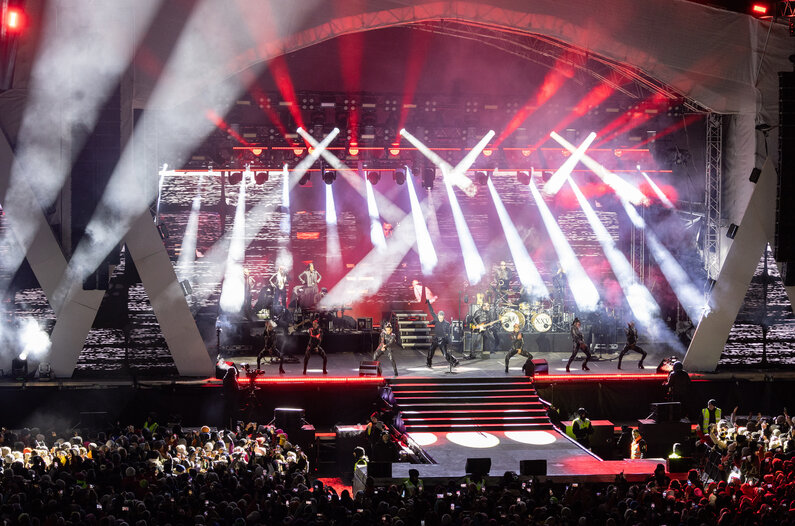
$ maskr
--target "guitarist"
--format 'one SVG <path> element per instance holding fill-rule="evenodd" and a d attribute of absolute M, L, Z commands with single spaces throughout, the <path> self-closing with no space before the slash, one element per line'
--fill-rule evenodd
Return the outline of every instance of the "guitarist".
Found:
<path fill-rule="evenodd" d="M 496 325 L 498 321 L 496 314 L 490 307 L 490 303 L 486 302 L 475 313 L 472 320 L 474 324 L 473 328 L 474 334 L 477 338 L 473 338 L 472 349 L 481 349 L 482 352 L 491 352 L 496 348 L 497 340 Z"/>

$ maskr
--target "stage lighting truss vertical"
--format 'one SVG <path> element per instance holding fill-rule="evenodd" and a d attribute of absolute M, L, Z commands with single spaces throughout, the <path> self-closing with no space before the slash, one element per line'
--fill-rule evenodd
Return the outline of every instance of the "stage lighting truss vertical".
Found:
<path fill-rule="evenodd" d="M 722 171 L 722 130 L 723 120 L 721 114 L 709 113 L 706 122 L 706 185 L 704 262 L 704 267 L 709 279 L 717 279 L 720 269 L 721 219 Z"/>
<path fill-rule="evenodd" d="M 636 226 L 633 222 L 632 227 L 631 250 L 631 258 L 632 266 L 641 284 L 645 286 L 645 268 L 646 262 L 645 253 L 646 247 L 645 234 L 645 230 Z M 640 212 L 641 216 L 645 216 L 645 207 L 641 207 Z"/>

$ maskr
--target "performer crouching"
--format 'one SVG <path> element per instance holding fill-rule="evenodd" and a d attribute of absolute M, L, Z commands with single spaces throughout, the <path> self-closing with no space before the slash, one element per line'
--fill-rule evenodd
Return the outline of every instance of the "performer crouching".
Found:
<path fill-rule="evenodd" d="M 505 373 L 509 373 L 509 361 L 514 355 L 518 354 L 532 360 L 532 355 L 524 350 L 523 345 L 523 337 L 520 326 L 519 324 L 514 324 L 513 331 L 511 334 L 511 350 L 506 354 L 505 361 Z"/>
<path fill-rule="evenodd" d="M 391 324 L 387 323 L 380 335 L 380 339 L 379 344 L 374 354 L 373 361 L 378 361 L 381 356 L 385 353 L 392 364 L 394 372 L 394 376 L 398 377 L 398 371 L 394 357 L 393 352 L 396 348 L 402 350 L 402 347 L 396 342 L 396 336 L 393 332 Z"/>
<path fill-rule="evenodd" d="M 572 353 L 566 365 L 566 372 L 570 372 L 570 365 L 580 350 L 581 350 L 585 353 L 586 357 L 585 361 L 582 366 L 583 370 L 587 371 L 591 370 L 587 366 L 588 361 L 591 359 L 591 355 L 589 347 L 584 341 L 584 337 L 580 329 L 581 325 L 579 318 L 575 318 L 571 327 L 571 334 L 573 345 Z"/>
<path fill-rule="evenodd" d="M 644 369 L 643 362 L 647 355 L 647 353 L 639 346 L 637 345 L 638 335 L 637 329 L 636 329 L 633 321 L 628 322 L 625 332 L 626 334 L 626 342 L 625 346 L 619 355 L 618 364 L 618 369 L 620 370 L 623 357 L 631 350 L 641 354 L 641 358 L 638 363 L 638 369 Z"/>

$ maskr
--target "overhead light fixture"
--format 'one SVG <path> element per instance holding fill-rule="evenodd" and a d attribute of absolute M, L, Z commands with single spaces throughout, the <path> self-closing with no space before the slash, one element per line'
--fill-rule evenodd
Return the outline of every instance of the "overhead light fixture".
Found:
<path fill-rule="evenodd" d="M 303 186 L 307 185 L 310 181 L 310 175 L 311 175 L 309 171 L 308 171 L 303 174 L 299 180 L 298 185 Z"/>
<path fill-rule="evenodd" d="M 336 172 L 333 170 L 327 170 L 323 169 L 322 172 L 322 178 L 325 183 L 325 184 L 330 185 L 336 180 Z"/>
<path fill-rule="evenodd" d="M 394 173 L 393 174 L 393 178 L 396 184 L 401 185 L 405 184 L 406 178 L 406 174 L 404 170 L 402 169 L 396 169 Z"/>
<path fill-rule="evenodd" d="M 267 171 L 260 171 L 262 172 L 257 172 L 255 175 L 255 180 L 256 184 L 261 185 L 268 181 L 269 175 Z"/>
<path fill-rule="evenodd" d="M 381 176 L 380 172 L 376 171 L 371 171 L 367 173 L 367 180 L 373 185 L 377 184 L 380 180 Z"/>
<path fill-rule="evenodd" d="M 355 142 L 351 142 L 348 149 L 348 152 L 350 156 L 357 156 L 359 153 L 359 148 L 357 143 Z"/>
<path fill-rule="evenodd" d="M 731 223 L 728 228 L 726 233 L 726 237 L 730 239 L 734 239 L 739 228 L 739 226 L 733 223 Z"/>
<path fill-rule="evenodd" d="M 230 172 L 228 175 L 228 182 L 233 185 L 235 185 L 239 184 L 242 180 L 243 175 L 241 171 L 238 171 L 234 172 Z"/>
<path fill-rule="evenodd" d="M 517 172 L 517 180 L 520 184 L 525 185 L 529 185 L 531 180 L 531 176 L 529 172 L 525 171 L 521 171 Z"/>
<path fill-rule="evenodd" d="M 430 167 L 425 167 L 422 171 L 422 184 L 424 188 L 429 189 L 433 189 L 435 177 L 435 169 Z"/>
<path fill-rule="evenodd" d="M 484 171 L 477 171 L 475 175 L 477 183 L 483 185 L 487 183 L 489 177 L 487 173 Z"/>

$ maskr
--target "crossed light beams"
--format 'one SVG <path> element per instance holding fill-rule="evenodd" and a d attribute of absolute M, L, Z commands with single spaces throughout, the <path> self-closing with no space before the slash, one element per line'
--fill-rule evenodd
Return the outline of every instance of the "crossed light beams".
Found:
<path fill-rule="evenodd" d="M 549 291 L 544 283 L 536 266 L 530 257 L 524 244 L 499 195 L 490 177 L 486 182 L 497 211 L 520 281 L 533 297 L 549 297 Z"/>
<path fill-rule="evenodd" d="M 660 318 L 660 308 L 646 287 L 640 283 L 632 266 L 618 247 L 609 232 L 598 217 L 588 201 L 574 181 L 570 176 L 568 181 L 596 237 L 599 242 L 615 276 L 624 293 L 628 304 L 637 322 L 648 331 L 651 337 L 656 340 L 662 339 L 668 343 L 680 347 L 678 340 L 670 332 Z"/>
<path fill-rule="evenodd" d="M 418 252 L 423 274 L 430 275 L 438 262 L 438 258 L 434 247 L 431 238 L 413 183 L 414 176 L 410 168 L 406 164 L 406 184 L 408 189 L 411 206 L 411 214 L 418 248 Z M 435 207 L 429 207 L 433 210 Z"/>
<path fill-rule="evenodd" d="M 596 137 L 596 133 L 591 132 L 581 144 L 577 148 L 553 174 L 543 188 L 544 192 L 550 195 L 555 195 L 562 187 L 575 167 L 583 156 L 590 145 Z"/>
<path fill-rule="evenodd" d="M 193 295 L 197 302 L 203 300 L 213 293 L 212 285 L 217 283 L 224 270 L 224 264 L 229 249 L 231 234 L 226 234 L 214 244 L 203 259 L 208 265 L 208 270 L 202 274 Z M 287 185 L 287 194 L 302 176 L 317 160 L 325 149 L 338 135 L 339 129 L 335 128 L 332 132 L 321 141 L 313 150 L 300 161 L 291 174 L 284 168 L 282 172 L 284 179 L 283 185 Z M 246 223 L 251 222 L 250 218 L 265 216 L 275 211 L 279 207 L 260 201 L 250 209 L 246 215 Z M 284 251 L 279 254 L 277 264 L 288 269 L 292 268 L 292 257 L 285 245 Z M 249 243 L 254 240 L 263 225 L 259 225 L 253 235 L 249 237 Z M 289 216 L 290 211 L 288 207 L 284 213 Z M 285 191 L 283 186 L 283 196 Z"/>
<path fill-rule="evenodd" d="M 565 274 L 579 310 L 584 311 L 593 311 L 596 307 L 599 300 L 599 293 L 579 261 L 561 229 L 532 179 L 529 186 L 555 250 L 562 270 Z"/>
<path fill-rule="evenodd" d="M 103 102 L 126 69 L 143 34 L 159 6 L 159 1 L 135 6 L 136 24 L 130 24 L 129 10 L 114 3 L 70 3 L 67 9 L 61 2 L 47 2 L 41 42 L 32 67 L 30 87 L 18 139 L 8 188 L 2 198 L 9 226 L 0 243 L 15 247 L 3 256 L 2 266 L 12 277 L 30 248 L 36 233 L 38 222 L 29 219 L 31 213 L 39 213 L 39 206 L 33 207 L 20 185 L 29 185 L 42 207 L 52 203 L 64 185 L 71 166 L 88 134 L 71 133 L 69 143 L 52 130 L 93 130 Z M 6 238 L 13 232 L 13 242 Z M 114 38 L 105 38 L 112 33 Z"/>
<path fill-rule="evenodd" d="M 452 211 L 467 274 L 468 280 L 471 286 L 477 284 L 486 272 L 485 266 L 474 242 L 473 238 L 469 229 L 457 198 L 455 195 L 452 184 L 446 179 L 444 183 Z"/>
<path fill-rule="evenodd" d="M 638 213 L 634 206 L 624 199 L 619 198 L 629 218 L 636 227 L 644 230 L 648 247 L 677 298 L 687 313 L 694 325 L 698 324 L 704 313 L 705 306 L 704 296 L 694 284 L 676 259 L 659 240 L 656 235 L 647 225 L 645 221 Z"/>
<path fill-rule="evenodd" d="M 146 163 L 137 162 L 136 145 L 146 144 L 151 137 L 158 136 L 158 153 L 170 157 L 185 157 L 215 125 L 206 116 L 209 110 L 223 116 L 234 103 L 238 95 L 245 90 L 242 80 L 232 75 L 208 89 L 207 64 L 233 64 L 241 49 L 249 48 L 252 41 L 268 41 L 275 33 L 272 28 L 279 26 L 279 20 L 275 20 L 267 3 L 235 4 L 238 9 L 232 9 L 211 0 L 203 0 L 193 10 L 156 85 L 147 107 L 170 110 L 145 112 L 133 131 L 133 137 L 127 142 L 99 203 L 59 285 L 56 299 L 66 296 L 71 288 L 79 286 L 126 234 L 136 219 L 147 212 L 157 190 L 152 174 L 146 172 Z M 248 24 L 248 32 L 240 30 L 240 23 L 255 19 L 274 21 L 267 24 Z M 194 98 L 185 104 L 185 93 L 195 94 Z"/>
<path fill-rule="evenodd" d="M 612 188 L 620 196 L 635 205 L 647 203 L 648 199 L 644 196 L 642 192 L 634 186 L 610 171 L 585 153 L 583 153 L 580 160 L 601 179 L 606 184 Z M 555 132 L 553 130 L 549 135 L 562 146 L 574 154 L 578 150 L 572 144 Z"/>

